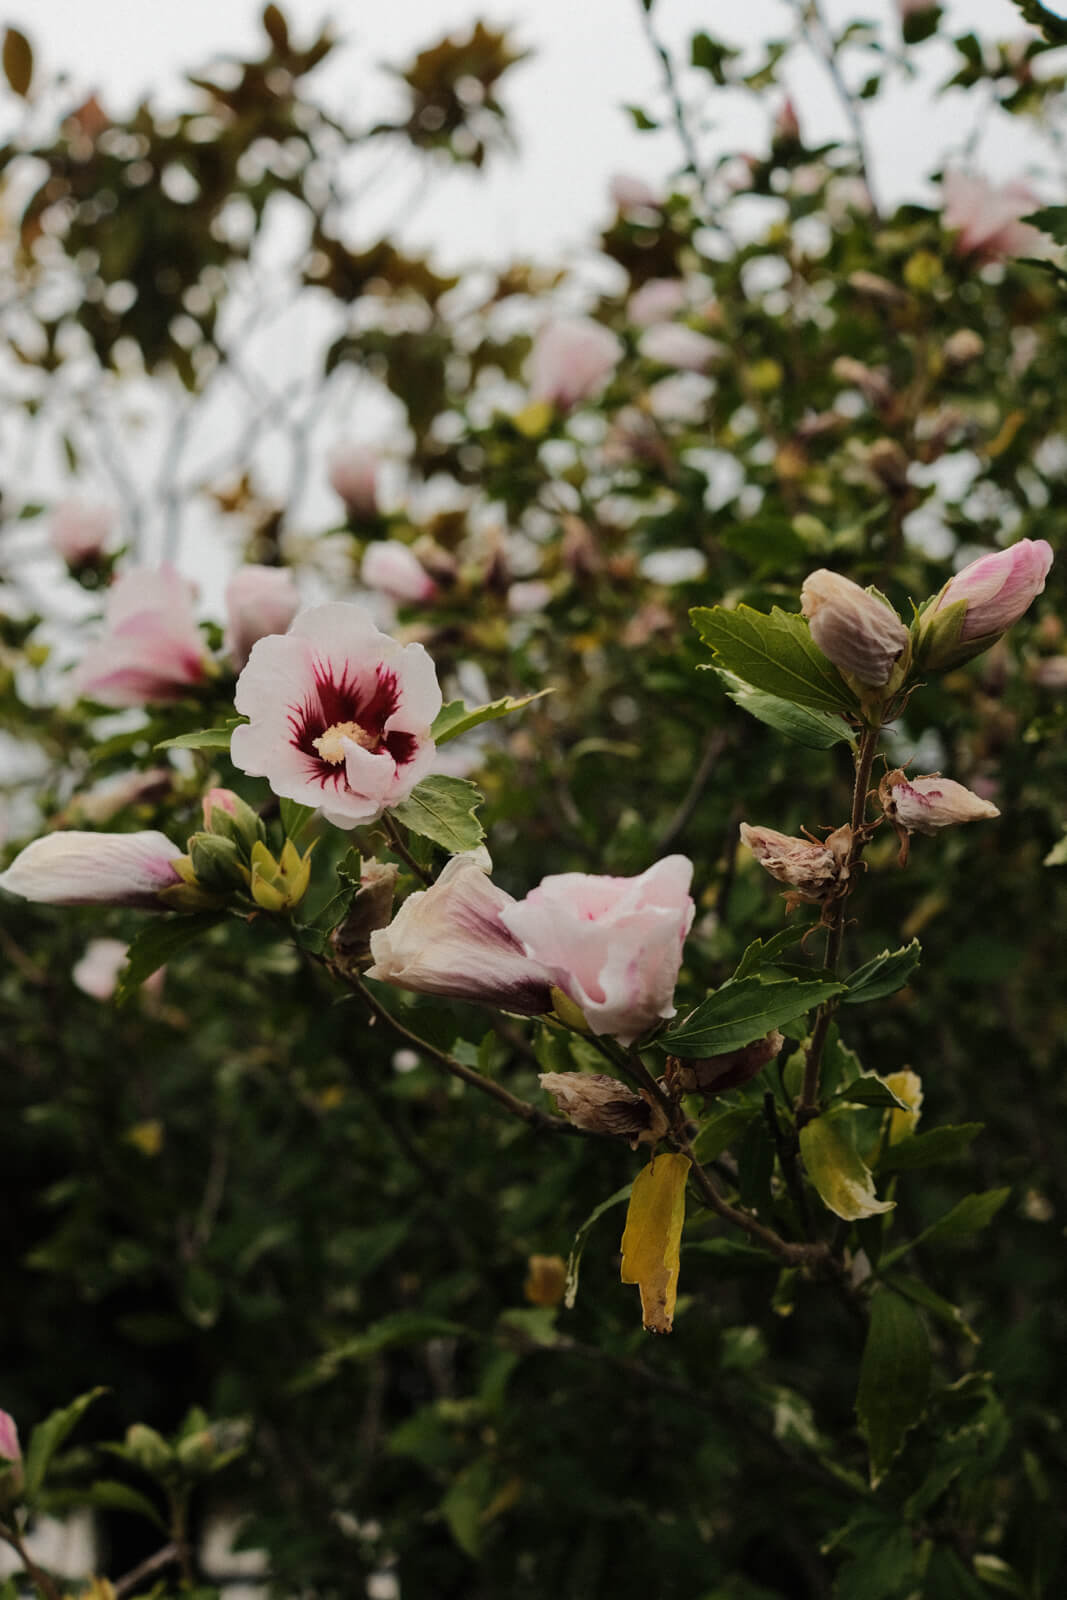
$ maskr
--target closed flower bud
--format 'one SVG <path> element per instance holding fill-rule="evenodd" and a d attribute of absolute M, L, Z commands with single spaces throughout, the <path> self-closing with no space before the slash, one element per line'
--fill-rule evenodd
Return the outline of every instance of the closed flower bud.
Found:
<path fill-rule="evenodd" d="M 438 585 L 426 570 L 410 547 L 396 540 L 373 541 L 367 548 L 361 565 L 361 580 L 366 587 L 384 594 L 401 605 L 426 603 L 434 599 L 438 591 Z"/>
<path fill-rule="evenodd" d="M 213 833 L 197 832 L 188 839 L 187 850 L 198 883 L 210 892 L 223 894 L 232 889 L 248 887 L 250 870 L 243 864 L 237 844 L 231 839 Z"/>
<path fill-rule="evenodd" d="M 1023 539 L 1005 550 L 988 553 L 960 570 L 925 609 L 919 626 L 916 656 L 924 669 L 947 670 L 984 651 L 1025 613 L 1035 597 L 1042 592 L 1054 555 L 1048 541 Z"/>
<path fill-rule="evenodd" d="M 290 839 L 286 839 L 279 859 L 275 858 L 262 841 L 257 840 L 251 851 L 251 895 L 256 904 L 267 911 L 276 913 L 291 909 L 298 904 L 306 892 L 310 879 L 312 845 L 302 857 Z"/>
<path fill-rule="evenodd" d="M 883 277 L 865 270 L 857 270 L 850 274 L 847 280 L 849 287 L 862 296 L 875 302 L 894 307 L 900 307 L 909 304 L 910 297 L 905 290 Z"/>
<path fill-rule="evenodd" d="M 232 790 L 216 787 L 203 796 L 202 805 L 205 832 L 232 840 L 248 852 L 257 839 L 265 840 L 265 828 L 257 813 Z"/>
<path fill-rule="evenodd" d="M 707 1058 L 681 1061 L 673 1057 L 668 1058 L 667 1078 L 671 1085 L 686 1093 L 695 1092 L 711 1095 L 741 1086 L 749 1081 L 780 1053 L 784 1044 L 784 1037 L 776 1028 L 766 1036 L 736 1050 Z"/>
<path fill-rule="evenodd" d="M 946 339 L 942 347 L 942 356 L 946 366 L 950 369 L 960 369 L 977 359 L 985 352 L 985 342 L 980 334 L 968 327 L 956 331 Z"/>
<path fill-rule="evenodd" d="M 622 354 L 622 347 L 615 335 L 595 321 L 574 318 L 547 323 L 536 335 L 530 357 L 530 394 L 533 401 L 543 401 L 564 411 L 599 394 L 613 372 Z"/>
<path fill-rule="evenodd" d="M 300 607 L 300 598 L 290 571 L 284 568 L 259 565 L 246 565 L 239 569 L 226 586 L 225 599 L 228 619 L 225 634 L 225 647 L 236 671 L 240 672 L 246 663 L 253 645 L 261 638 L 276 634 L 284 634 Z"/>
<path fill-rule="evenodd" d="M 909 634 L 897 614 L 884 602 L 841 575 L 825 569 L 819 569 L 805 579 L 801 592 L 801 610 L 809 622 L 812 639 L 824 655 L 845 675 L 867 688 L 885 688 L 894 674 L 899 679 L 902 674 L 895 671 L 909 645 Z"/>
<path fill-rule="evenodd" d="M 328 477 L 331 486 L 344 502 L 353 520 L 366 521 L 376 518 L 379 514 L 377 477 L 379 466 L 378 452 L 372 448 L 355 444 L 340 445 L 330 456 L 328 463 Z"/>
<path fill-rule="evenodd" d="M 740 829 L 741 840 L 752 852 L 761 866 L 779 881 L 790 885 L 812 900 L 821 899 L 832 891 L 837 882 L 839 867 L 834 854 L 823 845 L 742 822 Z"/>
<path fill-rule="evenodd" d="M 885 814 L 907 831 L 930 835 L 945 827 L 1000 816 L 998 808 L 957 782 L 934 774 L 907 779 L 901 768 L 887 774 L 879 788 Z"/>
<path fill-rule="evenodd" d="M 388 926 L 392 916 L 392 910 L 399 870 L 395 864 L 369 860 L 362 865 L 359 887 L 343 920 L 330 934 L 330 944 L 339 965 L 346 971 L 361 971 L 371 963 L 371 934 Z"/>
<path fill-rule="evenodd" d="M 0 1410 L 0 1509 L 7 1510 L 20 1496 L 23 1484 L 22 1455 L 15 1420 L 7 1413 Z"/>
<path fill-rule="evenodd" d="M 114 533 L 115 513 L 111 508 L 69 500 L 56 507 L 50 526 L 50 536 L 53 547 L 72 571 L 76 572 L 101 560 L 106 554 Z"/>
<path fill-rule="evenodd" d="M 15 1421 L 8 1413 L 0 1411 L 0 1462 L 17 1463 L 21 1462 L 22 1457 L 17 1428 Z"/>
<path fill-rule="evenodd" d="M 179 883 L 180 876 L 174 864 L 181 852 L 163 834 L 152 830 L 120 835 L 70 830 L 46 835 L 30 843 L 0 877 L 0 888 L 34 902 L 69 906 L 91 904 L 161 909 L 167 889 Z"/>
<path fill-rule="evenodd" d="M 659 1106 L 633 1091 L 620 1081 L 603 1074 L 548 1072 L 539 1075 L 541 1086 L 554 1097 L 561 1112 L 576 1126 L 584 1131 L 626 1137 L 634 1149 L 643 1142 L 654 1145 L 667 1131 L 667 1118 Z"/>
<path fill-rule="evenodd" d="M 566 1264 L 561 1256 L 533 1254 L 528 1259 L 528 1273 L 524 1286 L 524 1294 L 527 1301 L 535 1306 L 554 1307 L 562 1302 L 565 1294 L 567 1274 Z"/>

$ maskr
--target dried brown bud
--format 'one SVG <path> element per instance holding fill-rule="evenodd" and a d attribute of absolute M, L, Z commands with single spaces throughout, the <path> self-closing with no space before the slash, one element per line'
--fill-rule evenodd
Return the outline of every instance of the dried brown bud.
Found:
<path fill-rule="evenodd" d="M 540 1082 L 545 1091 L 554 1097 L 562 1114 L 576 1126 L 585 1131 L 626 1137 L 635 1149 L 640 1142 L 655 1144 L 667 1132 L 667 1120 L 661 1108 L 642 1095 L 636 1094 L 620 1081 L 602 1074 L 548 1072 L 540 1075 Z"/>
<path fill-rule="evenodd" d="M 887 490 L 894 494 L 898 494 L 907 489 L 909 460 L 906 453 L 897 441 L 889 438 L 883 438 L 872 442 L 867 453 L 867 465 Z"/>
<path fill-rule="evenodd" d="M 832 374 L 839 382 L 858 389 L 870 405 L 877 408 L 886 407 L 892 398 L 893 392 L 887 377 L 883 372 L 871 368 L 854 358 L 842 356 L 833 361 Z"/>
<path fill-rule="evenodd" d="M 346 917 L 330 934 L 330 944 L 339 965 L 346 970 L 357 971 L 371 964 L 370 937 L 371 933 L 388 925 L 391 919 L 398 872 L 397 865 L 370 860 L 362 864 L 360 887 L 351 902 Z"/>
<path fill-rule="evenodd" d="M 528 1273 L 524 1286 L 524 1294 L 527 1301 L 536 1306 L 551 1307 L 559 1305 L 563 1301 L 566 1285 L 566 1264 L 561 1256 L 533 1254 L 528 1258 Z"/>
<path fill-rule="evenodd" d="M 774 830 L 741 823 L 740 839 L 752 852 L 760 864 L 777 880 L 791 885 L 813 900 L 822 898 L 833 890 L 837 881 L 839 866 L 834 854 L 826 846 L 804 839 L 785 835 Z"/>
<path fill-rule="evenodd" d="M 907 305 L 910 299 L 909 295 L 902 289 L 885 278 L 864 270 L 858 270 L 848 275 L 848 284 L 857 293 L 875 302 L 890 306 L 899 307 Z"/>
<path fill-rule="evenodd" d="M 781 1052 L 784 1042 L 784 1036 L 775 1028 L 765 1037 L 736 1050 L 707 1058 L 682 1061 L 674 1057 L 668 1057 L 666 1077 L 669 1084 L 683 1092 L 700 1092 L 708 1096 L 744 1085 Z"/>

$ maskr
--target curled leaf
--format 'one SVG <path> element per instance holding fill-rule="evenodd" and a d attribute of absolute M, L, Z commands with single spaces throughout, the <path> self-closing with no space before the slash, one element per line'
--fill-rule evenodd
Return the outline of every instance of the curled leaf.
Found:
<path fill-rule="evenodd" d="M 657 1333 L 668 1333 L 672 1330 L 678 1278 L 681 1234 L 684 1220 L 686 1178 L 691 1164 L 688 1158 L 678 1153 L 660 1154 L 640 1172 L 633 1185 L 622 1242 L 621 1282 L 639 1285 L 644 1328 Z"/>
<path fill-rule="evenodd" d="M 853 1221 L 883 1213 L 893 1208 L 894 1203 L 877 1200 L 872 1173 L 833 1117 L 824 1115 L 808 1123 L 800 1132 L 800 1148 L 807 1171 L 822 1200 L 833 1213 L 847 1221 Z"/>

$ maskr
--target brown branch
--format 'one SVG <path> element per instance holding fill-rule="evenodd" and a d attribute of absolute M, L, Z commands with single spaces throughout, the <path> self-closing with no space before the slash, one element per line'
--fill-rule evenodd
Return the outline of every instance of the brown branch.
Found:
<path fill-rule="evenodd" d="M 133 1568 L 112 1585 L 115 1596 L 119 1600 L 138 1586 L 141 1581 L 167 1566 L 180 1561 L 180 1552 L 177 1543 L 171 1542 Z"/>

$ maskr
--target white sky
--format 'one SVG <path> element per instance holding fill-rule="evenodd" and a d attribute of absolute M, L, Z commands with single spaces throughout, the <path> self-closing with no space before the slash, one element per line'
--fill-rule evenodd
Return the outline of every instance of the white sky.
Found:
<path fill-rule="evenodd" d="M 347 46 L 319 72 L 323 95 L 353 120 L 370 120 L 390 103 L 375 64 L 398 63 L 448 31 L 464 32 L 475 18 L 513 26 L 515 37 L 535 54 L 505 78 L 503 89 L 520 140 L 520 162 L 498 161 L 482 176 L 451 172 L 437 177 L 405 231 L 407 243 L 431 248 L 449 266 L 532 254 L 543 259 L 580 247 L 607 213 L 605 190 L 611 173 L 626 170 L 660 182 L 679 161 L 672 133 L 639 134 L 622 108 L 626 103 L 655 104 L 659 73 L 642 35 L 638 0 L 391 0 L 373 6 L 350 0 L 286 0 L 282 7 L 297 38 L 306 39 L 330 16 Z M 22 28 L 32 39 L 42 68 L 67 70 L 78 89 L 94 88 L 107 105 L 123 112 L 145 91 L 172 97 L 181 69 L 201 67 L 212 55 L 261 49 L 260 0 L 8 0 L 4 20 Z M 876 181 L 883 197 L 922 196 L 922 181 L 937 151 L 960 137 L 961 96 L 953 95 L 931 110 L 927 84 L 949 76 L 955 52 L 936 44 L 921 47 L 921 60 L 933 69 L 922 86 L 899 89 L 869 111 Z M 782 0 L 656 0 L 654 24 L 681 64 L 692 32 L 702 27 L 738 45 L 787 34 L 792 10 Z M 774 100 L 746 110 L 716 94 L 705 74 L 689 73 L 685 83 L 718 124 L 719 147 L 764 146 Z M 799 57 L 789 76 L 809 140 L 846 132 L 822 68 Z M 1025 31 L 1011 0 L 950 0 L 946 32 L 974 29 L 987 38 L 1010 37 Z M 993 176 L 1006 177 L 1026 164 L 1025 130 L 1008 125 L 982 142 L 980 162 Z M 834 21 L 861 15 L 887 24 L 896 38 L 894 0 L 823 0 Z M 398 182 L 382 221 L 404 211 L 412 185 Z M 1052 9 L 1067 12 L 1067 0 L 1052 0 Z"/>

